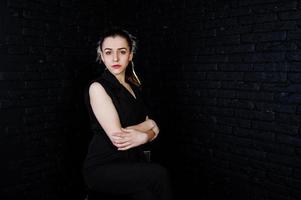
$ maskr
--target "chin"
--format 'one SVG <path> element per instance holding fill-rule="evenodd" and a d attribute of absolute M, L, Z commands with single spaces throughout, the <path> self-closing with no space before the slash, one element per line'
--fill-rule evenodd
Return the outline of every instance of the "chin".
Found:
<path fill-rule="evenodd" d="M 124 73 L 125 73 L 125 69 L 112 69 L 111 67 L 110 71 L 112 74 L 117 75 Z"/>

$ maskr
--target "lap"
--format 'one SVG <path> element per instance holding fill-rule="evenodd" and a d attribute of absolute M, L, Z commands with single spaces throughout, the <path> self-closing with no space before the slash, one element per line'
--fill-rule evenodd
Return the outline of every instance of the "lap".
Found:
<path fill-rule="evenodd" d="M 95 191 L 110 193 L 119 194 L 123 194 L 136 193 L 140 191 L 144 190 L 150 186 L 154 183 L 166 178 L 166 172 L 165 168 L 160 165 L 153 163 L 114 163 L 100 166 L 94 169 L 89 171 L 86 175 L 86 181 L 89 188 Z"/>

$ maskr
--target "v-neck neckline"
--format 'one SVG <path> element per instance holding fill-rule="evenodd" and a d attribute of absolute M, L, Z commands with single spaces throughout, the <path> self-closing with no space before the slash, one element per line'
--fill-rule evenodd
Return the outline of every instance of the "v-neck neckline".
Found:
<path fill-rule="evenodd" d="M 104 76 L 106 76 L 110 79 L 108 80 L 112 79 L 111 80 L 115 85 L 119 85 L 118 86 L 123 88 L 129 96 L 130 95 L 136 102 L 137 98 L 137 94 L 135 92 L 134 88 L 131 84 L 127 82 L 127 85 L 128 83 L 130 87 L 134 94 L 131 93 L 124 85 L 120 83 L 118 79 L 110 72 L 106 70 L 104 73 Z"/>
<path fill-rule="evenodd" d="M 132 91 L 133 91 L 133 94 L 122 84 L 118 81 L 121 86 L 122 87 L 126 90 L 129 95 L 135 100 L 137 100 L 137 96 L 132 86 L 128 83 L 126 83 L 130 85 L 128 86 L 130 86 Z"/>

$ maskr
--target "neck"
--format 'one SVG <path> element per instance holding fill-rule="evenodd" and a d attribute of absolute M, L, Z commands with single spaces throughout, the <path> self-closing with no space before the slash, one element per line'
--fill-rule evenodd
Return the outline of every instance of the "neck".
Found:
<path fill-rule="evenodd" d="M 116 75 L 115 76 L 120 83 L 123 84 L 125 83 L 125 74 L 123 73 Z"/>

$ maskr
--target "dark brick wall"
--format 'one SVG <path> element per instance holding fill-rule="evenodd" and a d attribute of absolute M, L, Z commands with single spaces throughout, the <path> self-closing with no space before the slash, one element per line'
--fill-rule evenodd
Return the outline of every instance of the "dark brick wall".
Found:
<path fill-rule="evenodd" d="M 80 169 L 90 131 L 86 126 L 86 117 L 83 104 L 83 87 L 87 81 L 97 74 L 95 63 L 95 51 L 97 39 L 97 34 L 104 23 L 101 10 L 105 10 L 105 5 L 101 2 L 97 2 L 97 6 L 91 2 L 57 0 L 51 1 L 39 0 L 35 1 L 7 0 L 0 3 L 1 28 L 0 53 L 1 66 L 0 75 L 0 94 L 1 164 L 0 199 L 62 199 L 66 197 L 73 199 L 83 199 L 85 190 L 81 178 Z"/>
<path fill-rule="evenodd" d="M 183 124 L 178 129 L 181 135 L 180 141 L 184 141 L 180 155 L 185 155 L 191 177 L 198 177 L 193 184 L 198 185 L 209 182 L 208 195 L 211 199 L 300 199 L 301 180 L 300 171 L 301 164 L 300 153 L 300 103 L 301 91 L 300 82 L 301 78 L 300 39 L 301 1 L 255 0 L 223 1 L 186 1 L 182 19 L 181 27 L 183 31 L 183 49 L 181 79 L 178 83 L 179 87 L 181 116 Z"/>
<path fill-rule="evenodd" d="M 144 84 L 144 90 L 155 118 L 161 127 L 160 139 L 153 144 L 153 155 L 156 160 L 167 166 L 170 170 L 174 185 L 176 199 L 188 198 L 193 195 L 198 199 L 248 199 L 264 200 L 271 199 L 294 200 L 300 198 L 300 143 L 300 98 L 301 94 L 300 39 L 301 2 L 296 0 L 285 1 L 279 0 L 182 1 L 178 0 L 148 1 L 82 1 L 78 0 L 28 1 L 9 0 L 0 2 L 0 51 L 1 63 L 0 82 L 1 154 L 5 162 L 2 166 L 1 193 L 12 199 L 62 199 L 68 196 L 74 199 L 83 199 L 85 191 L 80 175 L 80 167 L 89 137 L 85 111 L 82 100 L 82 90 L 87 81 L 99 74 L 101 67 L 95 63 L 95 45 L 99 31 L 106 25 L 121 25 L 138 37 L 138 52 L 135 59 L 136 69 Z"/>

